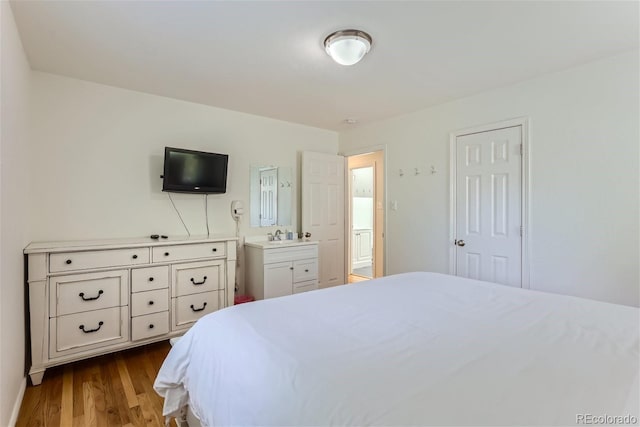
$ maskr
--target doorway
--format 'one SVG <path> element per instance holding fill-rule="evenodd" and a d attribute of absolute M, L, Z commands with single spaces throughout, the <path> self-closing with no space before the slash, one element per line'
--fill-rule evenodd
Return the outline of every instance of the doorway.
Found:
<path fill-rule="evenodd" d="M 451 135 L 451 241 L 450 274 L 517 287 L 528 287 L 526 230 L 528 200 L 527 119 L 516 119 L 497 124 L 461 131 Z"/>
<path fill-rule="evenodd" d="M 348 214 L 347 247 L 348 282 L 353 283 L 384 276 L 384 229 L 384 156 L 382 150 L 369 153 L 354 155 L 347 157 L 347 173 Z"/>

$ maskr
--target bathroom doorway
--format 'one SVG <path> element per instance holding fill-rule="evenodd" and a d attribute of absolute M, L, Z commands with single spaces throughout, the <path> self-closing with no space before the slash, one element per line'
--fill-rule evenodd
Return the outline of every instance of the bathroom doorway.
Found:
<path fill-rule="evenodd" d="M 354 155 L 347 158 L 348 174 L 348 212 L 349 218 L 347 262 L 349 283 L 357 282 L 383 276 L 384 244 L 383 245 L 384 231 L 384 158 L 382 150 L 370 153 Z"/>

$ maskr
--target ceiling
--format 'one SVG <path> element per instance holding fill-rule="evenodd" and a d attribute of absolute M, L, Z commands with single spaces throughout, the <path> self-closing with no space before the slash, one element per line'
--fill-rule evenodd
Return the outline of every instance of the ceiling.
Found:
<path fill-rule="evenodd" d="M 356 119 L 361 124 L 398 115 L 559 70 L 639 47 L 639 3 L 635 1 L 537 1 L 533 2 L 443 1 L 96 1 L 17 0 L 11 4 L 32 69 L 337 131 L 350 127 L 344 119 Z M 328 57 L 321 46 L 325 36 L 337 29 L 358 28 L 373 36 L 373 49 L 360 63 L 350 67 L 339 66 Z"/>

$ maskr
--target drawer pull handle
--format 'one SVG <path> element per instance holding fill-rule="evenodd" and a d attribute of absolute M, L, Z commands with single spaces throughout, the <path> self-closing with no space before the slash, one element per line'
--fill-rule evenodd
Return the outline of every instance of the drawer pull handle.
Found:
<path fill-rule="evenodd" d="M 138 257 L 137 253 L 136 255 L 135 253 L 132 257 L 133 259 L 137 259 Z"/>
<path fill-rule="evenodd" d="M 207 304 L 207 302 L 204 302 L 202 308 L 197 308 L 199 309 L 194 308 L 194 305 L 191 305 L 190 308 L 191 308 L 193 312 L 197 312 L 202 311 L 204 310 Z"/>
<path fill-rule="evenodd" d="M 151 282 L 155 281 L 154 280 L 154 277 L 149 277 L 148 281 Z"/>
<path fill-rule="evenodd" d="M 89 301 L 96 300 L 103 294 L 103 290 L 99 290 L 98 293 L 98 295 L 94 297 L 87 297 L 86 299 L 83 292 L 79 293 L 79 295 L 82 299 L 84 301 Z"/>
<path fill-rule="evenodd" d="M 67 259 L 66 262 L 67 265 L 69 265 L 73 262 L 72 261 L 71 259 Z"/>
<path fill-rule="evenodd" d="M 294 268 L 293 267 L 289 267 L 290 270 L 294 270 Z"/>
<path fill-rule="evenodd" d="M 148 328 L 151 329 L 155 328 L 154 327 L 154 324 L 149 324 Z"/>
<path fill-rule="evenodd" d="M 308 273 L 310 271 L 308 269 L 304 269 L 306 270 L 304 271 Z"/>
<path fill-rule="evenodd" d="M 165 252 L 164 255 L 164 256 L 168 256 L 171 254 L 169 252 Z"/>
<path fill-rule="evenodd" d="M 148 305 L 151 305 L 149 306 L 154 305 L 154 301 L 152 300 L 148 302 Z"/>
<path fill-rule="evenodd" d="M 102 325 L 105 323 L 103 321 L 99 321 L 98 326 L 97 328 L 88 330 L 84 329 L 85 327 L 84 325 L 80 325 L 79 328 L 80 329 L 85 333 L 92 333 L 100 330 Z"/>
<path fill-rule="evenodd" d="M 196 282 L 193 277 L 189 280 L 195 285 L 201 285 L 205 283 L 207 279 L 207 276 L 204 276 L 202 281 L 200 282 Z"/>
<path fill-rule="evenodd" d="M 212 250 L 213 252 L 217 252 L 217 248 L 213 248 Z"/>

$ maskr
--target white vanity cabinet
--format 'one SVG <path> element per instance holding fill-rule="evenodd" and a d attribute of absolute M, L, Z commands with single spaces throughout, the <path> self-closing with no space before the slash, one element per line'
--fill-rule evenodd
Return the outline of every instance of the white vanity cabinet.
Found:
<path fill-rule="evenodd" d="M 206 314 L 233 304 L 235 282 L 236 238 L 221 237 L 193 238 L 159 240 L 139 239 L 81 242 L 56 242 L 32 243 L 25 248 L 27 267 L 27 279 L 30 328 L 31 362 L 29 374 L 34 385 L 40 384 L 46 368 L 107 353 L 166 339 L 183 334 L 193 323 Z"/>
<path fill-rule="evenodd" d="M 273 298 L 318 289 L 318 242 L 295 241 L 274 242 L 245 242 L 245 258 L 246 262 L 245 277 L 246 292 L 258 299 Z"/>
<path fill-rule="evenodd" d="M 373 254 L 373 229 L 354 229 L 352 232 L 352 268 L 358 268 L 371 265 Z"/>

